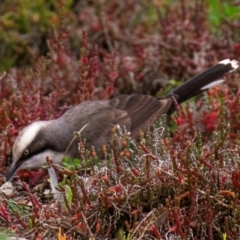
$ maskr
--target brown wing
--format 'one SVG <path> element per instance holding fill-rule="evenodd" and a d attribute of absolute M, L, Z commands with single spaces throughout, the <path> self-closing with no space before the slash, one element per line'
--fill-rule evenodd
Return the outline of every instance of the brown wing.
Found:
<path fill-rule="evenodd" d="M 82 139 L 86 139 L 86 147 L 91 149 L 91 146 L 95 146 L 97 149 L 105 144 L 110 145 L 112 138 L 112 128 L 118 124 L 122 126 L 126 126 L 129 131 L 131 127 L 131 120 L 126 111 L 119 109 L 114 108 L 109 105 L 110 100 L 102 100 L 100 101 L 97 100 L 93 101 L 86 101 L 70 109 L 63 115 L 57 120 L 62 122 L 61 127 L 66 126 L 65 134 L 62 138 L 62 148 L 70 142 L 73 137 L 73 132 L 79 131 L 87 124 L 88 124 L 81 133 Z M 73 150 L 75 146 L 74 143 L 71 151 L 76 155 L 78 154 L 78 151 Z M 62 130 L 60 129 L 55 131 L 57 132 Z M 81 117 L 75 117 L 79 115 Z M 63 138 L 65 137 L 65 142 Z"/>
<path fill-rule="evenodd" d="M 131 120 L 131 125 L 130 130 L 133 137 L 137 137 L 139 129 L 145 131 L 148 126 L 154 123 L 154 121 L 158 118 L 163 114 L 167 113 L 170 108 L 172 104 L 172 98 L 161 99 L 159 100 L 155 98 L 148 95 L 141 95 L 135 94 L 137 95 L 120 95 L 111 100 L 110 103 L 111 106 L 116 109 L 126 111 L 128 115 Z"/>
<path fill-rule="evenodd" d="M 88 141 L 88 145 L 91 146 L 101 147 L 104 144 L 109 145 L 112 141 L 112 130 L 115 125 L 119 124 L 120 126 L 124 126 L 129 130 L 130 130 L 131 124 L 131 120 L 128 115 L 126 111 L 115 109 L 113 109 L 109 107 L 110 108 L 105 108 L 97 110 L 93 115 L 89 117 L 89 124 L 85 129 L 83 132 L 83 138 L 85 137 Z"/>
<path fill-rule="evenodd" d="M 82 138 L 86 140 L 86 145 L 88 148 L 92 146 L 98 148 L 105 144 L 109 145 L 112 140 L 112 128 L 116 125 L 125 126 L 131 133 L 133 137 L 137 137 L 140 129 L 145 131 L 148 125 L 151 124 L 164 113 L 167 113 L 172 104 L 171 98 L 168 98 L 159 100 L 153 97 L 146 95 L 120 95 L 111 100 L 93 101 L 86 101 L 73 108 L 69 109 L 58 121 L 63 121 L 62 126 L 67 125 L 68 133 L 65 130 L 65 141 L 62 137 L 62 143 L 61 148 L 68 144 L 72 138 L 72 133 L 75 131 L 79 131 L 84 125 L 88 124 L 82 133 Z M 76 151 L 72 150 L 73 154 L 78 154 L 77 148 Z M 82 117 L 76 118 L 76 112 Z"/>

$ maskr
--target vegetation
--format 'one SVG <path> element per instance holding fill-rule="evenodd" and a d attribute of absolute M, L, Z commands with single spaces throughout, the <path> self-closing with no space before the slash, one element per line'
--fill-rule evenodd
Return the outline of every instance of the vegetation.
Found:
<path fill-rule="evenodd" d="M 8 194 L 0 189 L 0 239 L 12 235 L 30 239 L 189 239 L 239 239 L 240 212 L 239 117 L 240 108 L 239 99 L 239 71 L 228 76 L 227 84 L 215 88 L 178 107 L 169 124 L 164 116 L 157 121 L 153 131 L 139 133 L 142 139 L 141 143 L 136 142 L 124 129 L 114 129 L 111 151 L 102 150 L 104 158 L 97 156 L 95 148 L 89 151 L 84 148 L 84 139 L 79 138 L 81 148 L 78 160 L 65 159 L 64 166 L 58 166 L 48 161 L 48 165 L 54 167 L 60 182 L 58 189 L 63 195 L 63 200 L 56 202 L 50 190 L 49 177 L 46 168 L 36 171 L 21 171 L 13 182 L 14 191 Z M 237 1 L 183 1 L 146 1 L 142 0 L 68 1 L 10 1 L 4 0 L 1 7 L 0 32 L 0 68 L 2 72 L 0 82 L 0 128 L 1 136 L 0 158 L 1 170 L 0 185 L 4 183 L 4 176 L 10 164 L 8 160 L 14 140 L 22 127 L 36 120 L 57 118 L 69 107 L 88 99 L 105 99 L 120 93 L 132 93 L 136 92 L 161 96 L 174 86 L 221 60 L 227 58 L 239 59 L 240 48 L 239 37 L 239 6 Z"/>

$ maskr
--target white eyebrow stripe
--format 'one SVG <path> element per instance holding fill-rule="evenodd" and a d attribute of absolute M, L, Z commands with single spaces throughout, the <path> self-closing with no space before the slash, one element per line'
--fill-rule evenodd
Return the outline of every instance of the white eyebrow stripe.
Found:
<path fill-rule="evenodd" d="M 44 121 L 36 121 L 38 122 L 34 122 L 22 129 L 22 131 L 20 131 L 19 135 L 15 141 L 13 148 L 13 161 L 15 161 L 19 159 L 23 152 L 34 139 L 37 135 L 42 127 L 46 125 L 46 122 Z"/>
<path fill-rule="evenodd" d="M 201 88 L 201 90 L 205 90 L 209 88 L 211 88 L 220 84 L 225 81 L 224 79 L 221 79 L 217 80 L 208 84 L 209 85 L 205 85 L 205 86 Z"/>

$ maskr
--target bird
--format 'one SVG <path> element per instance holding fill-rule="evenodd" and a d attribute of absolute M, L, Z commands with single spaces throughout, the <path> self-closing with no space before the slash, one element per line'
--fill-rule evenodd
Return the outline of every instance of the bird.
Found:
<path fill-rule="evenodd" d="M 162 114 L 170 114 L 174 109 L 174 100 L 179 104 L 208 89 L 225 81 L 224 75 L 235 70 L 239 67 L 239 63 L 235 60 L 226 59 L 219 62 L 205 71 L 193 77 L 171 91 L 165 96 L 159 99 L 153 96 L 140 94 L 118 95 L 111 99 L 101 100 L 88 100 L 70 108 L 62 115 L 59 118 L 45 121 L 36 121 L 25 127 L 21 130 L 14 143 L 12 153 L 12 158 L 13 162 L 6 175 L 5 174 L 6 181 L 10 181 L 18 169 L 37 168 L 42 166 L 46 161 L 47 156 L 52 159 L 54 163 L 61 163 L 63 157 L 79 158 L 78 139 L 73 140 L 73 133 L 81 130 L 81 138 L 86 140 L 86 148 L 94 147 L 99 149 L 103 145 L 110 146 L 112 139 L 112 130 L 114 126 L 118 125 L 127 129 L 133 138 L 137 138 L 140 130 L 144 131 L 159 118 Z"/>

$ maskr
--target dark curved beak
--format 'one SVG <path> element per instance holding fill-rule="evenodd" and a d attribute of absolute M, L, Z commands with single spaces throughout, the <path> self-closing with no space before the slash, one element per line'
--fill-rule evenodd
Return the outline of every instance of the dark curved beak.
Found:
<path fill-rule="evenodd" d="M 13 176 L 15 173 L 20 167 L 23 163 L 25 161 L 20 161 L 22 160 L 15 162 L 11 165 L 11 166 L 6 175 L 5 174 L 6 181 L 10 181 Z"/>

